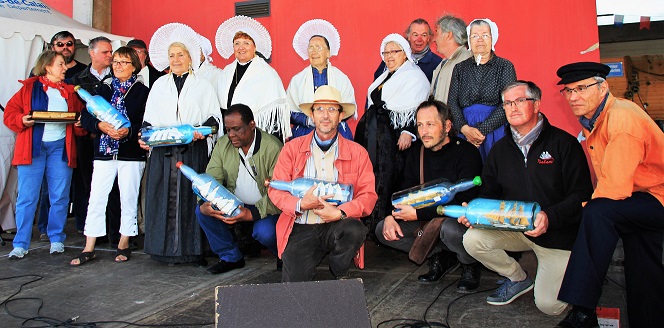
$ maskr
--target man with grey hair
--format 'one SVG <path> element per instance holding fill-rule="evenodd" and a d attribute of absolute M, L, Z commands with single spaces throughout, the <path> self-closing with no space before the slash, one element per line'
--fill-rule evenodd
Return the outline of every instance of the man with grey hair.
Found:
<path fill-rule="evenodd" d="M 466 45 L 468 40 L 465 22 L 461 19 L 451 15 L 445 15 L 436 21 L 436 34 L 434 41 L 436 44 L 436 50 L 446 58 L 434 69 L 430 93 L 437 100 L 447 104 L 447 102 L 453 69 L 455 65 L 471 57 L 472 53 L 467 49 Z"/>
<path fill-rule="evenodd" d="M 411 48 L 413 61 L 425 74 L 430 83 L 431 82 L 434 69 L 437 67 L 442 60 L 442 58 L 431 51 L 429 46 L 434 33 L 427 21 L 421 18 L 414 19 L 406 30 L 404 36 L 408 41 Z M 374 80 L 383 73 L 387 69 L 385 64 L 382 60 L 380 65 L 374 74 Z"/>
<path fill-rule="evenodd" d="M 558 300 L 558 294 L 581 219 L 582 202 L 589 200 L 592 192 L 590 173 L 582 147 L 572 135 L 550 124 L 545 116 L 540 112 L 541 100 L 541 90 L 531 81 L 517 81 L 506 85 L 501 92 L 503 109 L 509 123 L 505 130 L 505 137 L 497 141 L 489 153 L 483 169 L 480 194 L 482 198 L 536 202 L 540 204 L 542 210 L 534 217 L 534 229 L 526 232 L 482 229 L 469 229 L 464 235 L 463 244 L 469 254 L 488 268 L 507 278 L 496 291 L 487 297 L 487 303 L 493 305 L 505 305 L 534 288 L 534 299 L 539 310 L 549 315 L 558 315 L 564 311 L 567 304 Z M 533 250 L 537 258 L 537 272 L 528 274 L 506 251 L 519 252 Z M 470 228 L 471 224 L 464 216 L 457 220 Z"/>

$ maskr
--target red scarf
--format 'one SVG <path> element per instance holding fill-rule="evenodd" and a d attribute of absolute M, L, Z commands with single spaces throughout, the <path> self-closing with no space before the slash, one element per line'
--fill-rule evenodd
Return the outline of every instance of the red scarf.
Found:
<path fill-rule="evenodd" d="M 49 87 L 56 89 L 60 91 L 60 93 L 65 100 L 68 100 L 69 95 L 65 89 L 64 86 L 65 85 L 62 81 L 55 83 L 51 81 L 47 78 L 45 76 L 41 76 L 40 75 L 39 80 L 43 85 L 43 89 L 46 93 Z"/>

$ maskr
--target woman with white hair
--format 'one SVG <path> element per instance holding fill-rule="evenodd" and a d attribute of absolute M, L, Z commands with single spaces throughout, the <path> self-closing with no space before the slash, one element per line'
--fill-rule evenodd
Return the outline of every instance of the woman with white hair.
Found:
<path fill-rule="evenodd" d="M 201 262 L 203 258 L 203 239 L 201 230 L 195 218 L 196 196 L 192 191 L 190 181 L 179 173 L 175 163 L 181 161 L 198 172 L 204 172 L 208 162 L 210 149 L 205 135 L 195 132 L 194 142 L 187 145 L 151 148 L 139 139 L 140 147 L 151 151 L 147 163 L 146 193 L 149 197 L 145 211 L 145 240 L 144 251 L 157 261 L 172 263 L 182 263 Z M 143 126 L 168 127 L 185 124 L 220 127 L 220 113 L 218 100 L 212 87 L 208 81 L 197 76 L 197 71 L 200 65 L 200 48 L 198 34 L 185 24 L 172 23 L 160 27 L 154 34 L 150 43 L 150 56 L 155 67 L 160 70 L 170 65 L 170 73 L 158 79 L 151 88 L 146 105 Z"/>
<path fill-rule="evenodd" d="M 243 103 L 252 109 L 257 127 L 280 138 L 284 141 L 291 135 L 288 104 L 285 91 L 281 79 L 277 73 L 259 54 L 265 58 L 270 58 L 272 51 L 272 44 L 269 33 L 261 24 L 252 18 L 240 15 L 232 17 L 221 24 L 217 31 L 215 39 L 216 48 L 221 56 L 227 59 L 234 54 L 235 60 L 223 69 L 223 77 L 218 86 L 217 93 L 222 111 L 234 104 Z"/>
<path fill-rule="evenodd" d="M 500 105 L 502 101 L 501 96 L 501 91 L 507 84 L 516 81 L 516 74 L 513 64 L 509 61 L 495 55 L 495 45 L 498 39 L 498 29 L 496 24 L 489 19 L 475 19 L 467 26 L 468 43 L 473 56 L 456 65 L 453 70 L 448 99 L 448 104 L 451 108 L 454 127 L 460 131 L 459 136 L 467 140 L 479 148 L 483 160 L 486 158 L 493 144 L 505 135 L 504 127 L 507 122 L 505 112 Z"/>
<path fill-rule="evenodd" d="M 427 98 L 430 86 L 427 77 L 412 60 L 411 50 L 408 41 L 399 34 L 391 34 L 384 38 L 381 44 L 380 51 L 387 68 L 368 88 L 368 107 L 358 124 L 355 136 L 355 141 L 364 146 L 368 151 L 376 178 L 376 191 L 378 195 L 378 200 L 373 211 L 368 219 L 369 231 L 374 231 L 377 223 L 391 213 L 391 196 L 399 180 L 403 178 L 403 153 L 416 140 L 415 119 L 415 113 L 417 106 Z"/>

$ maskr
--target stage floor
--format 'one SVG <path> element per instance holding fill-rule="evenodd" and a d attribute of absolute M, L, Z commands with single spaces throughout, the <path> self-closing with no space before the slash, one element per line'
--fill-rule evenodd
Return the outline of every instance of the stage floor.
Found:
<path fill-rule="evenodd" d="M 20 285 L 41 276 L 41 280 L 25 285 L 20 293 L 12 298 L 36 298 L 13 301 L 0 310 L 0 325 L 4 327 L 20 327 L 26 318 L 41 316 L 63 321 L 76 317 L 76 323 L 88 322 L 121 321 L 159 326 L 178 324 L 186 327 L 208 323 L 205 327 L 212 327 L 214 320 L 214 286 L 226 285 L 280 283 L 281 275 L 276 269 L 276 258 L 264 250 L 259 258 L 247 259 L 245 268 L 218 275 L 209 275 L 204 267 L 189 265 L 167 265 L 153 261 L 140 250 L 133 252 L 130 262 L 114 263 L 114 252 L 107 243 L 97 248 L 97 259 L 80 267 L 71 267 L 68 262 L 79 254 L 84 244 L 84 236 L 73 231 L 73 220 L 69 219 L 65 254 L 49 255 L 49 243 L 40 241 L 35 230 L 29 254 L 22 260 L 8 260 L 7 255 L 12 249 L 11 242 L 0 248 L 2 268 L 0 275 L 0 299 L 4 300 L 19 291 Z M 428 271 L 427 265 L 418 266 L 408 260 L 407 255 L 369 242 L 365 243 L 365 270 L 352 269 L 351 276 L 363 279 L 367 305 L 373 327 L 392 327 L 413 321 L 385 321 L 399 319 L 423 320 L 425 315 L 428 321 L 446 323 L 451 327 L 554 327 L 563 316 L 546 316 L 535 307 L 532 290 L 505 307 L 488 305 L 484 300 L 496 286 L 497 275 L 487 270 L 482 271 L 481 293 L 462 295 L 455 291 L 460 269 L 444 277 L 438 283 L 425 285 L 417 283 L 417 276 Z M 600 305 L 605 307 L 620 308 L 622 328 L 628 327 L 625 305 L 624 280 L 622 262 L 622 248 L 618 247 L 609 273 L 610 279 L 605 286 Z M 533 252 L 527 252 L 520 262 L 531 275 L 535 272 L 536 260 Z M 317 280 L 333 279 L 324 260 L 318 268 Z M 101 327 L 125 327 L 124 323 L 105 323 Z M 47 326 L 35 321 L 25 324 L 29 326 Z M 38 313 L 40 302 L 37 298 L 43 300 L 43 306 Z M 208 258 L 209 263 L 214 263 L 216 259 Z"/>

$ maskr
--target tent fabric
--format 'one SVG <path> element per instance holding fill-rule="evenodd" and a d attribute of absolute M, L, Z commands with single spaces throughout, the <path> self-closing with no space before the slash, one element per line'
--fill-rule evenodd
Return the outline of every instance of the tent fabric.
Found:
<path fill-rule="evenodd" d="M 34 65 L 45 44 L 56 33 L 63 30 L 68 30 L 82 43 L 87 45 L 90 39 L 100 36 L 104 36 L 110 39 L 115 50 L 133 38 L 109 34 L 80 23 L 36 0 L 26 1 L 6 0 L 0 2 L 0 64 L 0 96 L 0 105 L 4 106 L 15 93 L 20 89 L 21 85 L 17 80 L 22 80 L 29 76 L 29 71 Z M 16 198 L 16 168 L 10 165 L 14 147 L 14 133 L 5 126 L 0 119 L 0 226 L 5 230 L 13 228 L 15 224 L 14 219 L 14 209 Z"/>

